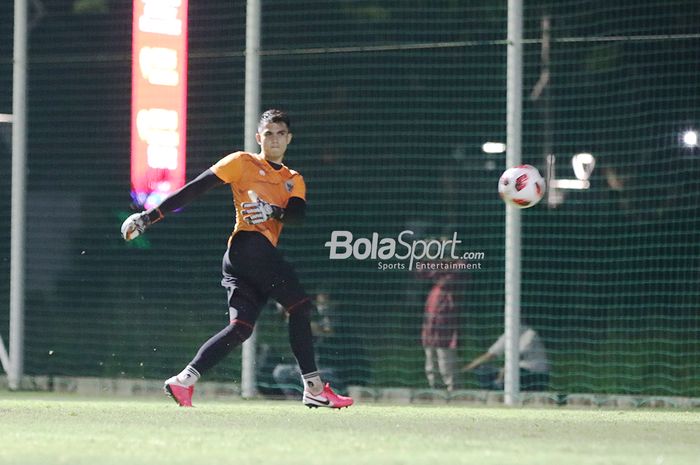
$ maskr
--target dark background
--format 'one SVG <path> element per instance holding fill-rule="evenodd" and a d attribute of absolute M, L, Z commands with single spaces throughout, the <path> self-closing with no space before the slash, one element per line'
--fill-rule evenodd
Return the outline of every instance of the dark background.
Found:
<path fill-rule="evenodd" d="M 351 230 L 356 237 L 395 236 L 407 228 L 426 238 L 458 233 L 465 250 L 485 252 L 482 269 L 464 275 L 462 354 L 464 362 L 486 349 L 503 329 L 504 209 L 496 194 L 496 181 L 505 164 L 503 155 L 484 155 L 480 146 L 487 140 L 505 141 L 506 1 L 263 1 L 262 106 L 288 109 L 296 136 L 285 161 L 306 176 L 310 214 L 304 227 L 286 229 L 281 246 L 296 266 L 310 293 L 329 291 L 337 306 L 335 359 L 349 383 L 377 386 L 425 386 L 419 337 L 423 301 L 429 285 L 408 271 L 376 271 L 376 261 L 330 261 L 325 243 L 334 229 Z M 700 8 L 695 0 L 593 1 L 525 1 L 523 160 L 544 169 L 545 153 L 557 154 L 559 177 L 573 178 L 569 157 L 586 150 L 597 160 L 589 191 L 568 191 L 556 209 L 545 203 L 523 213 L 523 316 L 541 332 L 553 360 L 552 389 L 560 391 L 700 395 L 698 188 L 700 152 L 680 146 L 678 132 L 700 124 L 700 36 Z M 233 221 L 228 189 L 216 190 L 154 228 L 134 245 L 122 242 L 118 227 L 130 212 L 129 181 L 131 37 L 131 2 L 103 0 L 44 0 L 42 12 L 32 9 L 29 62 L 26 348 L 26 374 L 38 374 L 164 378 L 182 368 L 202 341 L 227 322 L 224 292 L 218 285 L 220 260 Z M 243 145 L 245 1 L 215 0 L 190 3 L 188 133 L 188 179 Z M 7 342 L 9 286 L 10 127 L 0 127 L 0 245 L 0 333 Z M 0 3 L 0 113 L 12 113 L 12 1 Z M 552 20 L 551 79 L 544 95 L 534 102 L 528 95 L 540 76 L 541 16 Z M 272 311 L 262 317 L 259 337 L 277 359 L 290 359 L 283 324 Z M 216 370 L 211 379 L 239 379 L 238 352 Z M 361 48 L 388 45 L 386 51 Z"/>

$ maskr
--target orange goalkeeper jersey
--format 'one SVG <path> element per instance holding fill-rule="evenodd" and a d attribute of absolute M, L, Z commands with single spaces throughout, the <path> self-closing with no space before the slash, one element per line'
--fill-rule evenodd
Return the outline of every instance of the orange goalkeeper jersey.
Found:
<path fill-rule="evenodd" d="M 298 197 L 305 200 L 306 188 L 303 178 L 299 173 L 282 164 L 282 169 L 276 170 L 264 159 L 263 155 L 240 151 L 231 154 L 223 158 L 211 167 L 212 172 L 225 182 L 230 184 L 235 208 L 236 222 L 232 236 L 241 231 L 256 231 L 268 238 L 272 244 L 276 246 L 284 224 L 274 218 L 256 225 L 247 224 L 243 219 L 241 204 L 252 200 L 248 196 L 248 190 L 254 191 L 259 198 L 267 202 L 284 208 L 291 197 Z"/>

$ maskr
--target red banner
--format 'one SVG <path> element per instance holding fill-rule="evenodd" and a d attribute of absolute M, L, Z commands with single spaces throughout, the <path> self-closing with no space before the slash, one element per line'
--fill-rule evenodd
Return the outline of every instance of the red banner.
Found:
<path fill-rule="evenodd" d="M 187 26 L 188 0 L 133 0 L 132 100 L 131 169 L 132 197 L 136 203 L 147 208 L 157 205 L 167 196 L 184 185 L 186 157 L 185 149 L 186 137 L 187 67 Z"/>

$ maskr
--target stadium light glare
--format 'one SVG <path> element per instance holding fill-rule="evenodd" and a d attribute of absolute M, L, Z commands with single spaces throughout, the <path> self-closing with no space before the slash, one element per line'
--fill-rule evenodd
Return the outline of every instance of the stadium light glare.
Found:
<path fill-rule="evenodd" d="M 492 154 L 498 154 L 506 152 L 506 144 L 499 142 L 485 142 L 482 146 L 483 153 Z"/>
<path fill-rule="evenodd" d="M 687 130 L 683 133 L 681 138 L 684 146 L 690 148 L 698 147 L 698 132 L 695 130 Z"/>

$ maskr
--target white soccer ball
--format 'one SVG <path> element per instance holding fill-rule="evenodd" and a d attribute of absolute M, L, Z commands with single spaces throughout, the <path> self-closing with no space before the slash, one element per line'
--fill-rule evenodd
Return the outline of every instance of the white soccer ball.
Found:
<path fill-rule="evenodd" d="M 528 208 L 534 206 L 543 198 L 545 191 L 545 181 L 536 168 L 530 165 L 520 165 L 506 170 L 499 179 L 498 190 L 500 196 L 505 203 L 512 205 L 518 208 Z"/>

